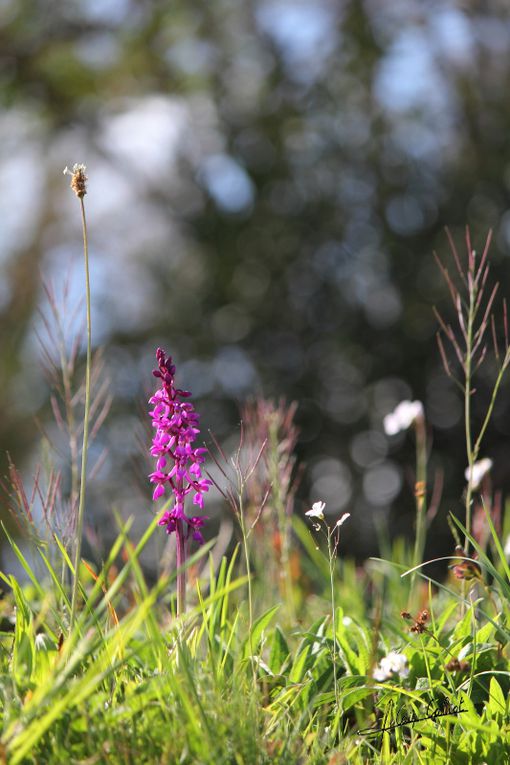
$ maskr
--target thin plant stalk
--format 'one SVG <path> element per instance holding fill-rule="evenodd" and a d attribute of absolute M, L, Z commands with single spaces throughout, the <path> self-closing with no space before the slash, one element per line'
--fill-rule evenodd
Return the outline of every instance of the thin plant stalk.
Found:
<path fill-rule="evenodd" d="M 333 670 L 334 692 L 336 709 L 339 710 L 339 698 L 337 676 L 337 649 L 336 626 L 336 606 L 334 580 L 334 575 L 338 544 L 339 538 L 337 533 L 335 541 L 333 535 L 334 531 L 328 527 L 327 534 L 330 584 L 331 613 L 332 615 L 332 658 Z"/>
<path fill-rule="evenodd" d="M 416 452 L 416 482 L 415 486 L 416 518 L 415 543 L 413 557 L 413 568 L 422 563 L 424 553 L 426 538 L 426 493 L 427 471 L 427 455 L 426 424 L 424 416 L 416 417 L 415 424 Z M 415 573 L 413 572 L 410 589 L 411 595 L 414 589 Z"/>
<path fill-rule="evenodd" d="M 455 265 L 461 281 L 463 296 L 450 276 L 449 271 L 436 256 L 439 267 L 448 287 L 457 316 L 460 332 L 455 330 L 435 311 L 440 327 L 438 343 L 445 371 L 463 393 L 466 452 L 469 476 L 473 475 L 473 469 L 479 457 L 482 441 L 493 413 L 495 403 L 505 371 L 510 363 L 510 349 L 506 302 L 503 306 L 503 324 L 505 345 L 503 357 L 500 356 L 495 327 L 493 308 L 499 284 L 494 286 L 484 302 L 489 271 L 488 254 L 491 241 L 491 232 L 489 232 L 481 257 L 477 258 L 476 251 L 472 249 L 469 229 L 466 230 L 467 268 L 462 264 L 451 235 L 447 233 Z M 482 425 L 475 439 L 473 432 L 471 399 L 474 392 L 473 377 L 486 358 L 488 344 L 485 339 L 490 324 L 492 330 L 493 350 L 499 369 Z M 473 485 L 468 479 L 465 495 L 465 530 L 464 550 L 467 555 L 472 523 Z M 441 338 L 441 333 L 448 340 L 463 373 L 459 380 L 453 372 Z"/>
<path fill-rule="evenodd" d="M 250 657 L 252 669 L 254 687 L 256 687 L 256 670 L 252 639 L 253 623 L 253 606 L 252 573 L 249 551 L 248 539 L 251 529 L 247 530 L 244 508 L 244 500 L 246 489 L 246 484 L 253 474 L 261 458 L 261 456 L 266 446 L 266 442 L 263 443 L 253 463 L 245 473 L 241 466 L 241 453 L 244 442 L 244 429 L 241 423 L 241 434 L 239 446 L 236 457 L 234 461 L 234 465 L 237 475 L 238 486 L 237 491 L 237 513 L 241 532 L 247 577 L 249 629 L 249 637 Z"/>
<path fill-rule="evenodd" d="M 74 511 L 76 499 L 78 497 L 79 481 L 78 448 L 74 410 L 72 398 L 72 381 L 70 371 L 70 363 L 67 357 L 64 333 L 60 318 L 53 302 L 53 298 L 48 287 L 47 293 L 53 308 L 53 313 L 55 317 L 63 388 L 63 398 L 69 438 L 71 480 L 70 497 L 70 510 Z M 62 589 L 62 597 L 65 590 L 67 567 L 66 561 L 62 557 L 60 578 Z"/>
<path fill-rule="evenodd" d="M 510 362 L 510 347 L 505 354 L 505 358 L 497 376 L 495 384 L 493 389 L 491 398 L 484 421 L 473 448 L 473 452 L 476 458 L 480 451 L 481 443 L 489 422 L 491 418 L 497 396 L 507 367 Z"/>
<path fill-rule="evenodd" d="M 176 610 L 177 616 L 181 616 L 185 613 L 186 607 L 187 572 L 185 566 L 187 557 L 184 522 L 178 519 L 175 522 L 176 550 L 176 564 L 177 572 L 176 581 L 177 591 L 176 595 L 177 597 Z M 183 479 L 176 479 L 176 488 L 179 492 L 183 492 Z"/>
<path fill-rule="evenodd" d="M 247 516 L 254 519 L 247 533 L 248 538 L 256 527 L 259 538 L 271 536 L 272 545 L 264 545 L 265 552 L 260 544 L 255 548 L 256 568 L 260 565 L 271 585 L 275 584 L 285 607 L 285 617 L 289 624 L 295 624 L 295 598 L 291 565 L 292 561 L 290 547 L 292 526 L 291 521 L 295 493 L 300 472 L 295 470 L 296 459 L 293 453 L 297 439 L 298 431 L 293 421 L 297 403 L 291 403 L 288 407 L 282 399 L 277 406 L 271 401 L 259 397 L 244 407 L 243 416 L 248 452 L 256 452 L 264 442 L 266 447 L 250 482 L 246 485 L 248 505 Z"/>
<path fill-rule="evenodd" d="M 176 556 L 177 578 L 177 616 L 181 616 L 186 611 L 186 572 L 184 567 L 186 562 L 186 552 L 183 526 L 182 521 L 176 521 L 176 526 L 175 530 L 176 538 Z"/>
<path fill-rule="evenodd" d="M 79 483 L 78 474 L 78 448 L 75 429 L 75 420 L 72 402 L 71 383 L 68 365 L 64 349 L 62 343 L 61 354 L 61 363 L 65 400 L 65 404 L 69 434 L 69 442 L 71 461 L 71 481 L 70 502 L 71 512 L 74 512 Z M 62 589 L 65 590 L 66 576 L 67 567 L 64 559 L 62 559 L 61 578 Z"/>
<path fill-rule="evenodd" d="M 85 273 L 86 302 L 87 334 L 86 368 L 85 377 L 85 398 L 84 419 L 79 499 L 76 534 L 76 540 L 73 587 L 72 592 L 70 627 L 72 631 L 76 619 L 79 585 L 79 576 L 85 508 L 87 459 L 88 449 L 91 391 L 91 340 L 92 336 L 91 323 L 91 299 L 87 226 L 83 196 L 79 196 L 80 203 L 83 237 Z"/>
<path fill-rule="evenodd" d="M 465 339 L 466 343 L 464 373 L 465 374 L 464 385 L 464 409 L 466 452 L 468 467 L 470 474 L 478 453 L 473 449 L 471 429 L 472 357 L 473 327 L 475 315 L 475 292 L 470 279 L 468 319 Z M 466 511 L 465 519 L 466 523 L 466 532 L 464 549 L 467 553 L 471 526 L 472 486 L 470 479 L 467 484 L 465 505 Z"/>
<path fill-rule="evenodd" d="M 281 543 L 281 570 L 280 575 L 283 581 L 285 597 L 285 603 L 287 608 L 289 620 L 292 624 L 295 619 L 294 591 L 292 579 L 290 556 L 290 526 L 284 499 L 281 488 L 278 460 L 278 428 L 275 420 L 269 427 L 270 478 L 272 487 L 274 504 L 277 512 L 279 532 Z"/>
<path fill-rule="evenodd" d="M 216 438 L 211 434 L 214 443 L 223 462 L 234 467 L 235 481 L 227 478 L 227 474 L 218 459 L 211 450 L 210 453 L 216 465 L 229 484 L 225 491 L 211 475 L 211 480 L 221 494 L 229 503 L 239 524 L 247 579 L 248 609 L 248 642 L 254 689 L 257 689 L 257 677 L 256 660 L 254 655 L 253 636 L 254 613 L 253 604 L 252 571 L 249 549 L 249 538 L 257 521 L 257 518 L 249 529 L 246 523 L 244 500 L 247 486 L 257 468 L 268 441 L 263 441 L 257 454 L 250 466 L 243 468 L 241 458 L 244 445 L 244 425 L 241 421 L 240 440 L 236 455 L 229 460 L 226 456 Z M 266 494 L 259 510 L 259 517 L 262 512 L 267 496 Z"/>
<path fill-rule="evenodd" d="M 255 690 L 257 686 L 257 677 L 253 643 L 253 603 L 252 580 L 252 572 L 249 552 L 248 537 L 244 514 L 244 497 L 245 485 L 241 476 L 238 498 L 238 518 L 241 532 L 242 542 L 247 578 L 248 606 L 248 640 L 253 683 Z"/>
<path fill-rule="evenodd" d="M 337 711 L 340 703 L 337 678 L 337 635 L 336 612 L 336 603 L 334 581 L 334 576 L 340 538 L 340 528 L 346 520 L 350 517 L 350 513 L 344 513 L 340 519 L 331 527 L 325 519 L 324 512 L 325 502 L 318 502 L 313 505 L 311 510 L 306 513 L 312 521 L 315 530 L 325 535 L 327 542 L 329 573 L 330 595 L 332 626 L 332 658 L 335 702 Z"/>
<path fill-rule="evenodd" d="M 70 371 L 72 364 L 72 357 L 68 358 L 66 351 L 66 343 L 62 319 L 58 313 L 53 295 L 48 286 L 46 291 L 51 304 L 56 326 L 63 390 L 62 396 L 64 404 L 69 438 L 71 481 L 70 497 L 72 506 L 78 495 L 79 482 L 78 447 L 75 416 L 73 403 L 72 380 L 72 374 Z"/>
<path fill-rule="evenodd" d="M 249 628 L 249 632 L 250 642 L 251 642 L 251 635 L 253 624 L 253 603 L 252 584 L 251 565 L 249 553 L 248 538 L 244 516 L 243 498 L 240 492 L 239 499 L 239 521 L 242 539 L 244 557 L 245 561 L 246 571 L 248 579 L 247 583 L 248 595 Z M 250 645 L 250 650 L 252 654 L 251 644 Z"/>
<path fill-rule="evenodd" d="M 69 441 L 71 468 L 71 481 L 70 500 L 71 512 L 74 512 L 75 502 L 78 495 L 79 479 L 78 456 L 78 446 L 76 434 L 76 427 L 72 397 L 72 387 L 71 376 L 69 372 L 69 362 L 66 356 L 64 335 L 59 322 L 58 326 L 59 334 L 59 349 L 64 395 L 64 401 L 67 424 L 69 435 Z M 61 580 L 62 590 L 64 593 L 65 589 L 67 567 L 65 559 L 62 559 L 61 568 Z M 85 224 L 84 235 L 86 238 L 86 226 Z"/>

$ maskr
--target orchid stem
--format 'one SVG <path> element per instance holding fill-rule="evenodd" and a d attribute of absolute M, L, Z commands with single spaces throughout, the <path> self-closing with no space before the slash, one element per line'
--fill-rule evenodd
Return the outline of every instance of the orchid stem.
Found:
<path fill-rule="evenodd" d="M 186 560 L 186 553 L 183 526 L 182 521 L 176 521 L 176 554 L 177 578 L 177 616 L 181 616 L 185 612 L 186 606 L 186 572 L 184 568 Z"/>

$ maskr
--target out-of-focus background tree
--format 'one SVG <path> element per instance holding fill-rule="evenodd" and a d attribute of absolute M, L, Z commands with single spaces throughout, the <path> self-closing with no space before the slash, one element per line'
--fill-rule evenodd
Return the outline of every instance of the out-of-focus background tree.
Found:
<path fill-rule="evenodd" d="M 103 345 L 114 405 L 94 452 L 107 445 L 110 454 L 96 478 L 92 498 L 98 532 L 113 533 L 112 504 L 144 527 L 150 516 L 150 491 L 139 479 L 148 469 L 139 446 L 140 412 L 153 385 L 154 350 L 159 344 L 174 355 L 182 384 L 192 390 L 205 427 L 222 440 L 236 432 L 239 402 L 256 393 L 298 401 L 299 455 L 307 464 L 298 507 L 322 498 L 331 512 L 350 511 L 353 519 L 344 534 L 349 550 L 361 556 L 374 551 L 374 530 L 381 519 L 398 531 L 411 530 L 413 515 L 413 438 L 403 435 L 388 441 L 381 428 L 382 417 L 404 398 L 422 399 L 433 435 L 432 473 L 441 463 L 446 479 L 433 537 L 450 551 L 445 512 L 460 507 L 464 468 L 461 399 L 443 372 L 436 346 L 432 305 L 451 310 L 432 253 L 447 254 L 446 224 L 462 250 L 463 227 L 468 222 L 477 248 L 489 228 L 494 228 L 493 273 L 508 295 L 510 264 L 510 11 L 506 2 L 381 0 L 194 0 L 94 0 L 69 2 L 0 0 L 0 270 L 0 468 L 6 474 L 6 450 L 28 475 L 36 457 L 34 416 L 51 429 L 48 388 L 38 366 L 38 310 L 48 311 L 40 274 L 53 281 L 57 295 L 69 277 L 71 302 L 81 299 L 83 274 L 78 206 L 62 174 L 63 166 L 85 161 L 90 179 L 86 200 L 90 230 L 95 345 Z M 505 388 L 483 451 L 494 459 L 496 484 L 508 484 L 509 399 Z M 483 378 L 479 382 L 475 421 L 489 389 Z"/>

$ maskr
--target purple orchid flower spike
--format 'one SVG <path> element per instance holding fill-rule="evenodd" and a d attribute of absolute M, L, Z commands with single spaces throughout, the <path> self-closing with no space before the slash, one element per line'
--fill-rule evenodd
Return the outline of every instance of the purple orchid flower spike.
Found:
<path fill-rule="evenodd" d="M 158 348 L 156 354 L 158 367 L 152 374 L 161 380 L 161 386 L 149 400 L 153 407 L 149 412 L 155 430 L 152 441 L 151 454 L 156 460 L 156 469 L 148 476 L 154 485 L 153 500 L 157 501 L 169 489 L 176 502 L 171 510 L 164 512 L 158 523 L 166 529 L 167 534 L 175 533 L 177 540 L 177 566 L 180 570 L 186 559 L 186 542 L 190 537 L 201 545 L 204 540 L 200 529 L 205 525 L 206 516 L 188 517 L 185 512 L 185 499 L 189 494 L 193 494 L 193 503 L 203 510 L 204 496 L 212 482 L 202 477 L 201 466 L 205 459 L 206 448 L 193 448 L 193 443 L 200 432 L 198 427 L 199 417 L 191 402 L 184 400 L 190 397 L 191 393 L 175 387 L 175 365 L 162 349 Z M 183 611 L 185 587 L 178 576 L 178 612 Z"/>

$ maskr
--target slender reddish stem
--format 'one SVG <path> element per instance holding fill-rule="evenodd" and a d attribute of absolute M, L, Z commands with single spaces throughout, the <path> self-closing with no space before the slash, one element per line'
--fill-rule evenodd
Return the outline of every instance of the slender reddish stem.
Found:
<path fill-rule="evenodd" d="M 184 568 L 186 560 L 186 552 L 183 523 L 180 520 L 176 522 L 176 555 L 177 577 L 177 616 L 182 615 L 186 607 L 186 572 Z"/>

